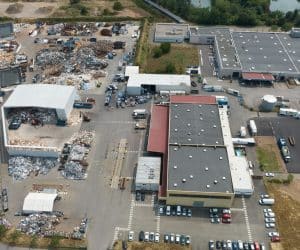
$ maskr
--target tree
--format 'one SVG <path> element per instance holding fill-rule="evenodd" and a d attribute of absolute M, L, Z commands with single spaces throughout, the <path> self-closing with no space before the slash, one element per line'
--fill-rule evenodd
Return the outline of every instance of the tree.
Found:
<path fill-rule="evenodd" d="M 86 6 L 81 6 L 80 13 L 80 14 L 84 16 L 88 14 L 88 10 Z"/>
<path fill-rule="evenodd" d="M 70 5 L 72 5 L 80 3 L 80 0 L 70 0 Z"/>
<path fill-rule="evenodd" d="M 161 43 L 160 47 L 162 54 L 165 54 L 169 53 L 171 48 L 171 44 L 166 42 L 165 43 Z"/>
<path fill-rule="evenodd" d="M 165 69 L 165 73 L 170 73 L 171 74 L 176 73 L 176 69 L 174 64 L 172 62 L 168 62 Z"/>
<path fill-rule="evenodd" d="M 153 56 L 154 58 L 158 58 L 162 56 L 162 51 L 159 47 L 155 47 L 153 51 Z"/>
<path fill-rule="evenodd" d="M 122 2 L 116 1 L 113 6 L 113 9 L 117 11 L 120 11 L 124 8 L 122 4 L 120 3 Z"/>
<path fill-rule="evenodd" d="M 244 10 L 239 13 L 236 23 L 237 25 L 248 26 L 253 26 L 257 25 L 257 20 L 255 14 L 250 10 Z"/>

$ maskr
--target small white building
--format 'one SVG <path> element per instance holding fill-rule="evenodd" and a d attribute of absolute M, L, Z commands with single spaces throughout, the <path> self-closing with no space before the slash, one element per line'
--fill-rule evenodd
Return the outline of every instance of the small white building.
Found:
<path fill-rule="evenodd" d="M 137 66 L 127 66 L 125 72 L 125 76 L 128 77 L 127 88 L 127 95 L 141 95 L 144 91 L 148 91 L 158 93 L 182 94 L 190 93 L 191 87 L 191 81 L 189 75 L 167 74 L 146 74 L 138 73 L 138 69 Z"/>
<path fill-rule="evenodd" d="M 161 157 L 139 157 L 137 167 L 135 183 L 135 190 L 154 191 L 158 191 L 159 187 L 160 179 Z"/>
<path fill-rule="evenodd" d="M 53 193 L 35 192 L 29 192 L 25 198 L 24 200 L 22 212 L 25 214 L 37 213 L 48 212 L 52 212 L 53 210 L 54 202 L 57 196 L 57 193 Z"/>

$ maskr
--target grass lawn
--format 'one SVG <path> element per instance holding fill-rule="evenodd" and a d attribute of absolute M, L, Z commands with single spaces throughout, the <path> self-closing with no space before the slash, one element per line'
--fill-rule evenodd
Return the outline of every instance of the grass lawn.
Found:
<path fill-rule="evenodd" d="M 184 246 L 176 244 L 156 243 L 152 243 L 146 242 L 148 243 L 138 242 L 127 242 L 128 250 L 191 250 L 191 246 Z M 122 250 L 122 243 L 121 241 L 117 241 L 115 244 L 113 249 L 116 250 Z"/>
<path fill-rule="evenodd" d="M 300 235 L 300 218 L 299 214 L 300 208 L 300 202 L 294 199 L 294 194 L 285 189 L 293 190 L 295 183 L 288 185 L 276 184 L 272 184 L 265 182 L 266 187 L 268 191 L 268 193 L 275 197 L 275 203 L 272 208 L 276 215 L 276 221 L 277 227 L 281 237 L 281 243 L 273 243 L 279 246 L 280 244 L 281 248 L 277 248 L 273 247 L 270 249 L 282 249 L 295 250 L 299 249 Z"/>
<path fill-rule="evenodd" d="M 277 159 L 276 155 L 275 151 L 274 153 L 273 145 L 264 145 L 264 147 L 257 147 L 256 151 L 258 160 L 260 164 L 261 170 L 267 172 L 272 171 L 270 172 L 274 171 L 276 172 L 281 171 L 281 167 Z"/>
<path fill-rule="evenodd" d="M 191 45 L 181 45 L 171 44 L 171 49 L 169 53 L 165 54 L 158 58 L 153 58 L 153 52 L 155 48 L 160 46 L 154 45 L 149 45 L 149 49 L 147 54 L 147 58 L 141 66 L 141 71 L 145 73 L 164 73 L 167 65 L 171 62 L 175 67 L 175 73 L 180 74 L 184 74 L 185 70 L 188 65 L 199 65 L 199 61 L 198 52 L 197 48 Z"/>

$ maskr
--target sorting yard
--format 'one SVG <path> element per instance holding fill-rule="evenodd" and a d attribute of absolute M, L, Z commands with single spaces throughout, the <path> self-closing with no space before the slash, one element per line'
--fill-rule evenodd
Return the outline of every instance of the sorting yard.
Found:
<path fill-rule="evenodd" d="M 300 179 L 295 179 L 292 184 L 286 185 L 282 185 L 266 183 L 267 190 L 271 195 L 275 197 L 276 201 L 275 205 L 273 207 L 274 212 L 276 213 L 276 217 L 281 238 L 282 239 L 280 244 L 282 247 L 281 249 L 298 250 L 299 248 L 300 235 L 299 231 L 300 219 L 299 213 L 300 209 L 300 196 L 299 198 Z M 273 247 L 270 249 L 275 250 L 280 249 Z"/>

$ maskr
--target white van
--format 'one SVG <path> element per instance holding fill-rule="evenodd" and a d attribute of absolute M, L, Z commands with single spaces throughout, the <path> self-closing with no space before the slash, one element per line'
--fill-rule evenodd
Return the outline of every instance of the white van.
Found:
<path fill-rule="evenodd" d="M 166 215 L 169 216 L 171 215 L 171 206 L 167 206 L 166 209 Z"/>
<path fill-rule="evenodd" d="M 259 204 L 262 205 L 273 205 L 275 202 L 276 201 L 272 198 L 263 198 L 259 200 Z"/>
<path fill-rule="evenodd" d="M 180 216 L 181 214 L 181 206 L 177 206 L 176 212 L 177 216 Z"/>
<path fill-rule="evenodd" d="M 135 119 L 143 119 L 147 117 L 147 113 L 148 114 L 146 109 L 135 109 L 132 114 L 132 117 Z"/>

